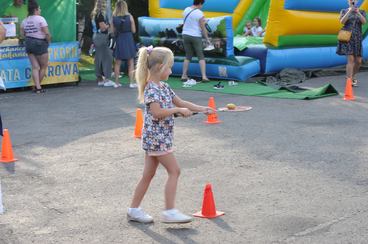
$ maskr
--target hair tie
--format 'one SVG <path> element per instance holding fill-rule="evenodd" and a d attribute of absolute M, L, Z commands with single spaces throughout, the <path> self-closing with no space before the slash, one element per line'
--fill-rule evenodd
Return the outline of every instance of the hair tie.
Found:
<path fill-rule="evenodd" d="M 147 47 L 146 48 L 148 54 L 149 56 L 152 52 L 154 47 L 151 45 Z"/>

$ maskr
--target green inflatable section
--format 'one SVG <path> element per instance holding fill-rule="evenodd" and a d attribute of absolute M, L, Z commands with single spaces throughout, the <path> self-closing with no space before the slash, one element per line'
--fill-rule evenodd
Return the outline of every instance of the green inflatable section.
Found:
<path fill-rule="evenodd" d="M 42 15 L 46 20 L 49 26 L 50 31 L 52 36 L 52 42 L 61 42 L 76 41 L 76 0 L 38 0 L 38 2 L 41 7 Z M 0 0 L 0 16 L 3 16 L 5 9 L 13 4 L 13 0 Z"/>
<path fill-rule="evenodd" d="M 243 33 L 244 27 L 248 21 L 252 21 L 256 17 L 260 17 L 262 22 L 262 27 L 264 28 L 267 22 L 268 15 L 270 3 L 270 0 L 254 0 L 251 4 L 248 10 L 243 17 L 240 22 L 235 31 L 235 35 L 240 35 Z"/>
<path fill-rule="evenodd" d="M 326 35 L 288 35 L 279 37 L 279 45 L 277 48 L 295 47 L 318 46 L 332 46 L 337 44 L 337 35 L 330 35 L 324 34 Z M 245 24 L 249 21 L 252 21 L 256 16 L 260 17 L 262 21 L 262 27 L 264 28 L 266 27 L 269 10 L 271 0 L 253 0 L 248 10 L 244 15 L 239 24 L 234 32 L 235 35 L 241 35 L 243 32 Z M 364 36 L 368 35 L 368 25 L 363 25 L 363 30 Z"/>

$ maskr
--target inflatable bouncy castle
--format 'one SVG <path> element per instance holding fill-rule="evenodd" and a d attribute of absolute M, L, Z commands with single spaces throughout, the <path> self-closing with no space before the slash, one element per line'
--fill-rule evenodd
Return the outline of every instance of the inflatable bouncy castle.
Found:
<path fill-rule="evenodd" d="M 207 18 L 212 29 L 210 36 L 216 49 L 205 53 L 207 64 L 207 75 L 211 78 L 245 80 L 254 75 L 261 74 L 275 73 L 285 68 L 312 69 L 326 68 L 346 64 L 346 57 L 336 55 L 337 34 L 341 26 L 339 19 L 340 10 L 349 7 L 346 0 L 310 0 L 306 1 L 294 0 L 230 0 L 224 1 L 206 0 L 202 10 Z M 193 0 L 182 0 L 178 1 L 166 0 L 149 0 L 150 17 L 139 18 L 140 37 L 143 44 L 147 44 L 167 46 L 174 51 L 176 58 L 173 73 L 177 75 L 181 74 L 182 63 L 184 54 L 182 45 L 181 34 L 176 32 L 175 27 L 182 22 L 182 13 L 185 8 L 192 5 Z M 252 21 L 256 17 L 260 17 L 265 33 L 259 44 L 239 45 L 244 43 L 242 35 L 246 22 Z M 368 23 L 363 28 L 364 37 L 363 46 L 364 59 L 368 59 L 368 40 L 367 35 Z M 200 74 L 197 62 L 194 58 L 190 66 L 189 75 L 196 76 Z M 359 0 L 357 5 L 368 13 L 368 0 Z"/>

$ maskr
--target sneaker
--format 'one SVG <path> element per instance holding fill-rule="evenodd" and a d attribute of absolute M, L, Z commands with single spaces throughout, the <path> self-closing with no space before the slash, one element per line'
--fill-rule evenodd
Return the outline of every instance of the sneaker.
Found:
<path fill-rule="evenodd" d="M 197 84 L 196 80 L 192 79 L 191 79 L 187 80 L 187 81 L 183 83 L 183 87 L 189 87 L 193 86 Z"/>
<path fill-rule="evenodd" d="M 175 209 L 169 209 L 171 210 L 167 210 L 163 211 L 162 216 L 162 222 L 165 223 L 188 223 L 192 221 L 192 218 L 180 212 L 179 210 Z"/>
<path fill-rule="evenodd" d="M 224 89 L 224 85 L 221 84 L 221 82 L 217 83 L 219 84 L 214 85 L 214 89 Z"/>
<path fill-rule="evenodd" d="M 104 83 L 106 82 L 102 81 L 98 81 L 97 84 L 99 86 L 104 86 Z"/>
<path fill-rule="evenodd" d="M 114 83 L 113 87 L 116 88 L 118 88 L 122 86 L 120 83 Z"/>
<path fill-rule="evenodd" d="M 214 45 L 213 44 L 209 44 L 208 46 L 203 49 L 203 50 L 207 51 L 211 51 L 215 49 Z"/>
<path fill-rule="evenodd" d="M 110 80 L 105 80 L 104 86 L 107 87 L 114 87 L 115 84 L 116 83 Z"/>
<path fill-rule="evenodd" d="M 357 79 L 353 79 L 352 81 L 352 85 L 353 87 L 357 87 L 358 85 L 358 80 Z"/>
<path fill-rule="evenodd" d="M 139 86 L 135 83 L 130 83 L 129 86 L 129 88 L 136 88 Z"/>
<path fill-rule="evenodd" d="M 133 221 L 141 223 L 151 223 L 153 222 L 153 218 L 142 210 L 141 208 L 128 208 L 127 217 L 127 218 L 129 221 Z"/>
<path fill-rule="evenodd" d="M 113 72 L 112 71 L 111 77 L 115 77 L 115 73 Z M 122 76 L 123 75 L 119 74 L 119 78 L 122 78 Z"/>
<path fill-rule="evenodd" d="M 229 81 L 228 84 L 230 86 L 236 86 L 239 84 L 237 82 L 233 81 Z"/>

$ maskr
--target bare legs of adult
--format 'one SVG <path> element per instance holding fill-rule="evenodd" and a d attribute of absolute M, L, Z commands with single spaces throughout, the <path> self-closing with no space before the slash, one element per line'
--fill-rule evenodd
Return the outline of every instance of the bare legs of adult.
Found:
<path fill-rule="evenodd" d="M 39 79 L 41 85 L 43 79 L 44 79 L 48 65 L 48 57 L 49 57 L 48 53 L 45 53 L 45 54 L 37 56 L 36 57 L 38 61 L 38 63 L 40 64 L 40 68 Z"/>
<path fill-rule="evenodd" d="M 115 59 L 114 69 L 115 79 L 115 84 L 117 85 L 121 84 L 119 82 L 120 69 L 122 61 L 118 59 Z"/>
<path fill-rule="evenodd" d="M 347 78 L 353 79 L 354 70 L 355 62 L 354 64 L 355 59 L 353 55 L 348 55 L 347 59 L 348 62 L 346 66 L 346 72 Z"/>
<path fill-rule="evenodd" d="M 137 86 L 135 82 L 134 81 L 134 59 L 130 59 L 127 61 L 128 67 L 128 74 L 130 82 L 130 88 L 137 88 Z"/>
<path fill-rule="evenodd" d="M 190 60 L 186 59 L 185 59 L 183 63 L 183 69 L 182 73 L 181 80 L 184 81 L 188 80 L 188 74 L 187 76 Z"/>
<path fill-rule="evenodd" d="M 35 91 L 39 94 L 42 90 L 41 83 L 41 76 L 43 80 L 44 75 L 45 77 L 45 73 L 47 66 L 47 61 L 48 57 L 47 55 L 46 62 L 46 67 L 45 69 L 44 66 L 44 63 L 41 64 L 40 61 L 44 61 L 41 57 L 44 55 L 39 56 L 35 56 L 34 54 L 29 53 L 28 56 L 32 66 L 32 76 L 35 87 Z M 44 68 L 44 69 L 42 72 L 41 65 L 42 65 L 43 65 L 42 68 Z"/>
<path fill-rule="evenodd" d="M 202 60 L 200 60 L 199 63 L 202 77 L 202 81 L 204 82 L 208 82 L 209 80 L 207 76 L 206 75 L 206 63 L 204 59 Z"/>
<path fill-rule="evenodd" d="M 355 76 L 356 76 L 357 72 L 358 73 L 362 63 L 362 57 L 354 57 L 354 65 L 352 79 L 353 86 L 357 86 L 358 85 L 358 81 Z"/>

